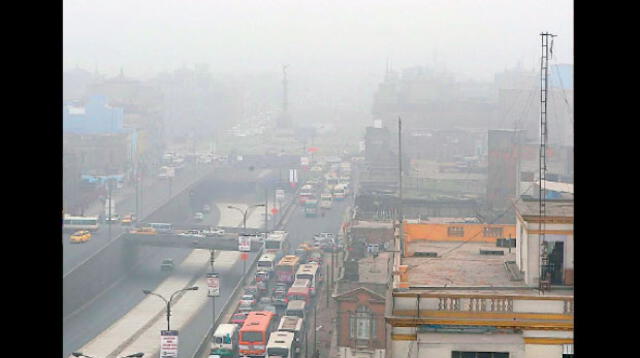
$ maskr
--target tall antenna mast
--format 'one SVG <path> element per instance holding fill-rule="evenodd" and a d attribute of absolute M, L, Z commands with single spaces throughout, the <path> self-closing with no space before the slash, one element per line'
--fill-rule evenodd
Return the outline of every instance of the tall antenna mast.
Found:
<path fill-rule="evenodd" d="M 555 35 L 548 33 L 541 33 L 541 45 L 542 49 L 541 60 L 541 69 L 540 73 L 541 79 L 541 94 L 540 99 L 541 103 L 540 122 L 540 142 L 539 165 L 539 219 L 538 228 L 540 243 L 540 267 L 539 290 L 547 289 L 550 284 L 549 258 L 545 243 L 545 231 L 546 227 L 545 223 L 546 213 L 546 152 L 547 138 L 548 140 L 547 130 L 547 105 L 548 83 L 548 62 L 550 49 L 549 44 L 549 39 L 552 39 Z"/>
<path fill-rule="evenodd" d="M 399 116 L 398 121 L 398 159 L 399 169 L 398 173 L 399 177 L 399 197 L 398 216 L 400 227 L 399 226 L 400 240 L 400 246 L 401 256 L 404 256 L 403 225 L 403 197 L 402 188 L 403 190 L 402 181 L 402 147 L 401 143 L 402 135 L 402 128 L 401 119 Z"/>
<path fill-rule="evenodd" d="M 283 115 L 287 113 L 288 102 L 287 85 L 287 77 L 286 70 L 288 66 L 289 65 L 284 65 L 282 66 L 283 76 Z"/>

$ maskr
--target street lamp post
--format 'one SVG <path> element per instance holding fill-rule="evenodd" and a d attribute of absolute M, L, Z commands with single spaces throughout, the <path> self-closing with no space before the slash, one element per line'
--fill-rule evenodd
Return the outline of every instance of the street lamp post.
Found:
<path fill-rule="evenodd" d="M 144 295 L 145 294 L 150 294 L 156 296 L 160 298 L 166 303 L 167 309 L 167 330 L 170 330 L 170 323 L 171 307 L 171 303 L 176 294 L 177 294 L 184 291 L 192 291 L 198 290 L 198 286 L 194 286 L 192 287 L 183 289 L 175 291 L 172 295 L 171 295 L 169 300 L 166 300 L 162 295 L 152 292 L 149 290 L 143 290 Z"/>
<path fill-rule="evenodd" d="M 243 216 L 243 232 L 246 232 L 246 219 L 248 211 L 253 208 L 258 207 L 267 206 L 264 204 L 257 204 L 250 206 L 243 210 L 237 207 L 229 205 L 227 208 L 230 209 L 235 209 L 241 212 Z M 243 260 L 243 276 L 246 272 L 246 260 Z"/>
<path fill-rule="evenodd" d="M 215 304 L 215 296 L 212 296 L 212 308 L 213 312 L 212 321 L 213 331 L 215 332 L 216 311 Z M 215 257 L 215 249 L 210 250 L 210 255 L 211 273 L 215 273 L 214 267 Z"/>
<path fill-rule="evenodd" d="M 111 241 L 111 231 L 112 217 L 111 219 L 112 211 L 112 205 L 113 207 L 112 200 L 112 180 L 111 178 L 107 181 L 108 191 L 108 219 L 107 217 L 108 223 L 108 241 Z"/>

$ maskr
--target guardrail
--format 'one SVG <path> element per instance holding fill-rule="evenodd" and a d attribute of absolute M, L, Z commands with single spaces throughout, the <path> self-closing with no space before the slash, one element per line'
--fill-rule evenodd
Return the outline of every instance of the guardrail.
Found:
<path fill-rule="evenodd" d="M 214 327 L 217 327 L 225 318 L 232 307 L 234 312 L 238 304 L 238 299 L 242 292 L 244 286 L 253 279 L 257 263 L 261 255 L 263 249 L 260 250 L 253 260 L 243 279 L 238 282 L 229 298 L 223 307 L 212 326 L 211 325 L 205 334 L 204 334 L 199 347 L 192 358 L 207 357 L 210 349 L 210 341 L 211 337 L 214 333 Z M 295 207 L 296 196 L 295 193 L 292 199 L 289 203 L 275 229 L 281 229 L 289 218 L 292 208 Z"/>

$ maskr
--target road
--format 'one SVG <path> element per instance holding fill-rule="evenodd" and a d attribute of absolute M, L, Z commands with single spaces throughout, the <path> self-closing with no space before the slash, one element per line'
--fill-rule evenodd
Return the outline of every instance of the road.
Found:
<path fill-rule="evenodd" d="M 63 322 L 63 357 L 68 357 L 72 352 L 85 344 L 106 329 L 140 302 L 144 297 L 142 289 L 154 289 L 167 276 L 159 271 L 160 260 L 171 256 L 178 265 L 193 250 L 189 249 L 153 248 L 156 250 L 150 259 L 141 263 L 134 272 L 101 295 L 79 312 Z M 319 232 L 330 232 L 335 233 L 339 231 L 346 208 L 353 204 L 351 195 L 345 201 L 334 201 L 333 207 L 322 216 L 307 218 L 300 206 L 296 205 L 285 228 L 288 232 L 293 249 L 305 241 L 312 241 L 313 234 Z M 194 320 L 181 330 L 180 339 L 181 356 L 192 357 L 197 350 L 200 339 L 209 327 L 211 320 L 211 306 L 207 305 L 200 310 Z M 221 276 L 221 297 L 216 300 L 217 306 L 221 308 L 232 289 L 242 276 L 242 264 L 239 260 L 230 270 Z M 215 205 L 212 205 L 212 212 L 205 215 L 204 223 L 214 226 L 218 223 L 220 214 Z M 191 269 L 195 272 L 174 272 L 174 274 L 195 275 L 197 270 Z M 251 253 L 250 260 L 256 255 Z"/>
<path fill-rule="evenodd" d="M 63 322 L 63 357 L 68 357 L 72 352 L 85 344 L 115 322 L 143 299 L 142 289 L 152 289 L 156 287 L 165 279 L 167 274 L 160 272 L 159 267 L 164 258 L 173 258 L 177 267 L 188 255 L 193 249 L 160 248 L 154 247 L 146 250 L 154 250 L 149 259 L 145 260 L 129 275 L 99 296 L 80 311 L 76 313 Z M 205 215 L 205 223 L 213 225 L 217 224 L 220 214 L 216 207 L 212 204 L 212 211 Z M 194 276 L 195 272 L 183 272 L 177 271 L 173 273 Z M 77 244 L 81 246 L 86 244 Z"/>
<path fill-rule="evenodd" d="M 70 244 L 69 239 L 70 233 L 63 233 L 62 237 L 63 251 L 63 276 L 104 247 L 109 244 L 108 225 L 102 224 L 89 241 L 81 244 Z M 143 189 L 143 203 L 144 207 L 143 216 L 151 213 L 169 200 L 169 185 L 167 180 L 154 180 L 151 184 Z M 197 170 L 192 167 L 186 167 L 183 171 L 174 178 L 172 185 L 172 194 L 174 196 L 195 181 L 199 176 L 205 172 L 203 166 Z M 135 212 L 135 193 L 128 197 L 117 203 L 116 208 L 118 213 L 123 214 Z M 111 228 L 111 238 L 114 239 L 124 231 L 120 224 L 113 224 Z"/>

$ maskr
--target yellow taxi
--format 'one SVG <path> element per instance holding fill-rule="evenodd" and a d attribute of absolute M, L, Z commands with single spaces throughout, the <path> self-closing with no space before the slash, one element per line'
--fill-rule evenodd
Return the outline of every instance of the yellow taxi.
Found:
<path fill-rule="evenodd" d="M 81 230 L 76 232 L 70 236 L 70 242 L 73 243 L 83 243 L 88 241 L 91 237 L 92 236 L 90 232 L 85 230 Z"/>
<path fill-rule="evenodd" d="M 129 231 L 131 232 L 129 233 L 134 234 L 153 235 L 157 234 L 157 231 L 152 227 L 140 227 Z"/>
<path fill-rule="evenodd" d="M 134 216 L 133 214 L 129 214 L 129 215 L 124 216 L 121 221 L 121 224 L 126 226 L 130 226 L 133 222 L 134 220 Z"/>

